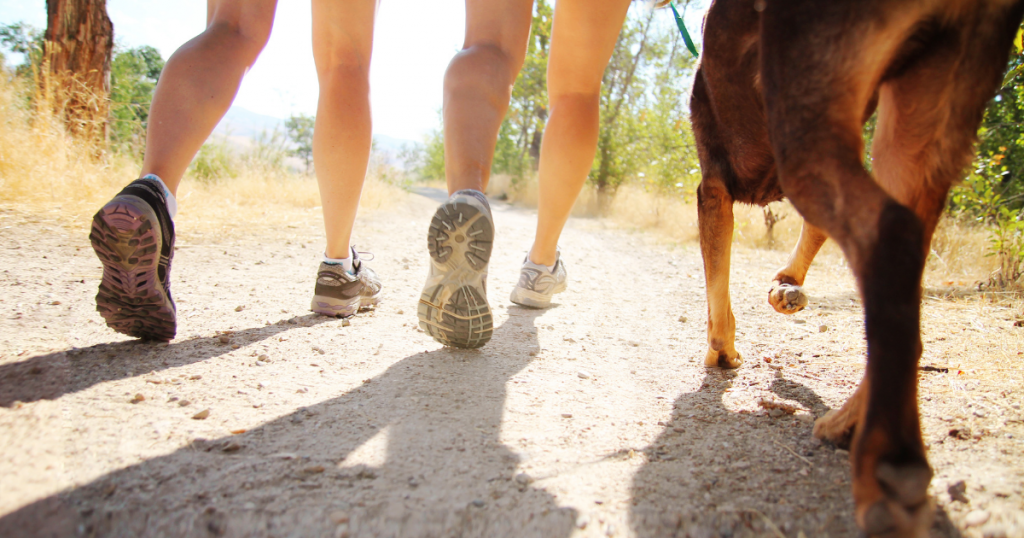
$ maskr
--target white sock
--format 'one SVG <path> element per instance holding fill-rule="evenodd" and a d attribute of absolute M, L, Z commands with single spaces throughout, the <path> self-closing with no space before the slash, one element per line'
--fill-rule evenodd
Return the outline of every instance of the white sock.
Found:
<path fill-rule="evenodd" d="M 177 203 L 175 198 L 161 178 L 154 174 L 147 174 L 140 179 L 147 179 L 156 181 L 163 190 L 166 201 L 168 212 L 172 219 L 174 218 L 177 212 Z"/>
<path fill-rule="evenodd" d="M 324 253 L 323 262 L 332 265 L 341 265 L 344 270 L 349 273 L 353 273 L 353 259 L 351 256 L 346 258 L 336 259 L 328 257 L 326 253 Z"/>

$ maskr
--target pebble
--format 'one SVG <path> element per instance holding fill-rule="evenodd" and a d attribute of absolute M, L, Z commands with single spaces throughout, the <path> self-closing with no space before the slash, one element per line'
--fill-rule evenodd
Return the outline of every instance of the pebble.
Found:
<path fill-rule="evenodd" d="M 816 420 L 815 419 L 814 415 L 810 414 L 799 414 L 795 417 L 802 422 L 807 423 L 812 423 Z"/>
<path fill-rule="evenodd" d="M 629 345 L 633 347 L 638 347 L 640 346 L 640 342 L 638 341 L 628 341 Z"/>
<path fill-rule="evenodd" d="M 145 398 L 143 394 L 139 393 L 134 396 L 132 400 L 130 400 L 130 403 L 135 404 L 145 400 Z"/>
<path fill-rule="evenodd" d="M 768 413 L 770 417 L 774 418 L 778 418 L 784 415 L 786 413 L 780 409 L 776 408 L 775 409 L 771 409 Z M 777 376 L 780 377 L 782 376 Z"/>
<path fill-rule="evenodd" d="M 969 503 L 969 499 L 965 495 L 967 487 L 965 480 L 960 480 L 951 485 L 946 489 L 952 499 L 965 504 Z"/>
<path fill-rule="evenodd" d="M 223 336 L 218 337 L 218 341 L 223 344 L 226 344 L 230 342 L 230 337 L 225 335 L 221 335 Z"/>
<path fill-rule="evenodd" d="M 487 504 L 481 499 L 476 499 L 471 502 L 471 503 L 474 507 L 481 508 L 482 508 Z"/>
<path fill-rule="evenodd" d="M 408 485 L 413 488 L 414 488 L 418 487 L 420 483 L 416 477 L 410 477 L 408 480 Z"/>
<path fill-rule="evenodd" d="M 244 306 L 240 305 L 235 308 L 236 313 L 237 312 L 240 312 L 244 310 Z"/>
<path fill-rule="evenodd" d="M 188 379 L 193 380 L 193 381 L 202 379 L 202 376 L 200 375 L 193 375 Z"/>
<path fill-rule="evenodd" d="M 342 319 L 342 325 L 343 327 L 347 327 L 351 325 L 351 321 L 346 318 L 344 319 Z"/>
<path fill-rule="evenodd" d="M 828 331 L 828 326 L 824 324 L 823 324 L 818 327 L 819 332 L 823 333 Z"/>
<path fill-rule="evenodd" d="M 781 369 L 776 369 L 774 373 L 774 377 L 777 379 L 781 379 L 785 377 L 784 376 L 782 369 L 780 368 Z"/>
<path fill-rule="evenodd" d="M 199 420 L 203 420 L 209 417 L 210 413 L 210 409 L 209 408 L 199 411 L 199 412 L 192 416 L 192 419 Z"/>
<path fill-rule="evenodd" d="M 526 473 L 518 473 L 514 479 L 516 483 L 524 486 L 530 484 L 535 480 L 531 476 Z"/>
<path fill-rule="evenodd" d="M 260 354 L 257 359 L 258 361 L 263 362 L 270 362 L 269 356 L 265 354 Z"/>
<path fill-rule="evenodd" d="M 573 417 L 572 413 L 563 413 L 560 415 L 564 418 L 571 418 Z"/>
<path fill-rule="evenodd" d="M 989 512 L 982 510 L 973 510 L 965 516 L 964 522 L 965 526 L 970 527 L 980 526 L 984 524 L 989 520 L 990 516 Z"/>
<path fill-rule="evenodd" d="M 587 371 L 581 370 L 577 374 L 579 378 L 584 379 L 590 379 L 591 375 Z"/>
<path fill-rule="evenodd" d="M 321 465 L 315 465 L 317 466 L 312 466 L 304 468 L 303 472 L 310 474 L 317 474 L 325 472 L 325 467 Z"/>
<path fill-rule="evenodd" d="M 402 315 L 404 314 L 404 310 L 400 309 L 396 312 L 398 315 Z"/>
<path fill-rule="evenodd" d="M 679 322 L 683 323 L 687 322 L 687 318 L 684 316 L 680 316 L 678 319 Z"/>
<path fill-rule="evenodd" d="M 239 451 L 243 446 L 236 442 L 229 442 L 221 449 L 225 453 L 233 453 Z"/>
<path fill-rule="evenodd" d="M 189 405 L 192 403 L 188 400 L 182 400 L 178 402 L 178 405 L 184 407 Z"/>

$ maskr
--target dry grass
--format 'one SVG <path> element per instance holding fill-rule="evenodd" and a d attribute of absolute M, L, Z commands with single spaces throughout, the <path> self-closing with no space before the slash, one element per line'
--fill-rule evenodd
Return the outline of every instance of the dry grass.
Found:
<path fill-rule="evenodd" d="M 139 174 L 139 164 L 126 157 L 97 150 L 94 146 L 67 136 L 60 119 L 47 112 L 47 107 L 31 107 L 26 96 L 29 91 L 25 82 L 0 75 L 0 203 L 26 212 L 45 211 L 58 207 L 70 218 L 61 219 L 69 226 L 84 228 L 95 210 Z M 219 225 L 243 220 L 272 225 L 290 221 L 320 206 L 318 187 L 314 177 L 248 166 L 235 178 L 203 182 L 186 176 L 178 188 L 179 221 Z M 360 204 L 361 210 L 383 209 L 406 194 L 402 189 L 370 175 L 365 182 Z"/>
<path fill-rule="evenodd" d="M 936 229 L 925 275 L 925 285 L 934 288 L 976 286 L 978 282 L 986 281 L 999 264 L 994 257 L 986 256 L 988 245 L 988 232 L 970 222 L 944 218 Z M 606 202 L 604 214 L 625 228 L 648 231 L 672 243 L 694 243 L 698 242 L 697 211 L 695 201 L 678 196 L 660 195 L 629 184 L 620 187 L 611 200 Z M 764 210 L 758 206 L 734 205 L 734 244 L 750 248 L 781 251 L 790 251 L 797 242 L 803 220 L 792 206 L 784 201 L 768 206 L 778 219 L 770 238 L 767 234 Z M 488 194 L 495 196 L 505 194 L 511 202 L 524 207 L 537 207 L 537 180 L 531 177 L 514 185 L 506 176 L 494 176 L 488 188 Z M 587 184 L 574 206 L 573 217 L 593 217 L 601 213 L 597 190 Z M 829 240 L 818 255 L 818 263 L 845 265 L 841 250 Z"/>

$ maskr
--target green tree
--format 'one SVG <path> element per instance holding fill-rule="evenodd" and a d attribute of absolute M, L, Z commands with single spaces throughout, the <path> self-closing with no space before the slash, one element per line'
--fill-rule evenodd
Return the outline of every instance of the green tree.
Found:
<path fill-rule="evenodd" d="M 165 63 L 159 52 L 150 45 L 115 51 L 114 58 L 111 64 L 111 79 L 110 140 L 113 150 L 140 157 L 145 147 L 145 140 L 150 108 L 154 91 Z"/>
<path fill-rule="evenodd" d="M 315 117 L 302 114 L 297 115 L 293 114 L 285 121 L 285 126 L 287 135 L 293 146 L 289 153 L 290 155 L 297 156 L 303 160 L 305 167 L 305 173 L 309 174 L 312 157 L 312 151 L 313 135 L 315 123 Z"/>
<path fill-rule="evenodd" d="M 987 283 L 999 287 L 1019 285 L 1024 277 L 1024 178 L 1021 173 L 1024 168 L 1024 46 L 1022 42 L 1023 24 L 1016 37 L 1003 85 L 988 106 L 980 129 L 977 156 L 973 169 L 964 182 L 950 193 L 949 211 L 955 217 L 973 219 L 989 231 L 989 255 L 997 257 L 1000 267 Z"/>
<path fill-rule="evenodd" d="M 24 55 L 24 61 L 16 67 L 15 74 L 22 77 L 31 77 L 34 69 L 38 68 L 42 57 L 43 41 L 43 31 L 23 22 L 18 22 L 0 26 L 0 46 L 10 52 Z"/>
<path fill-rule="evenodd" d="M 626 20 L 604 76 L 601 101 L 601 127 L 595 161 L 589 179 L 597 187 L 600 200 L 607 201 L 617 187 L 627 181 L 634 181 L 649 189 L 686 193 L 692 191 L 699 179 L 695 147 L 688 119 L 687 96 L 694 61 L 686 50 L 672 17 L 662 10 L 647 10 L 633 6 Z"/>

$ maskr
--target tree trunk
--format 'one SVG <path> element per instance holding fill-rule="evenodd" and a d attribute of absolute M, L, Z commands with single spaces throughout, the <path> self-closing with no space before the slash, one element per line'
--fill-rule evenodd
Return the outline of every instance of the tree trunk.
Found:
<path fill-rule="evenodd" d="M 48 20 L 45 36 L 45 56 L 40 81 L 45 106 L 50 106 L 56 116 L 64 121 L 67 131 L 78 138 L 104 143 L 107 136 L 107 122 L 109 111 L 110 73 L 113 45 L 113 26 L 106 12 L 106 0 L 46 0 Z"/>

